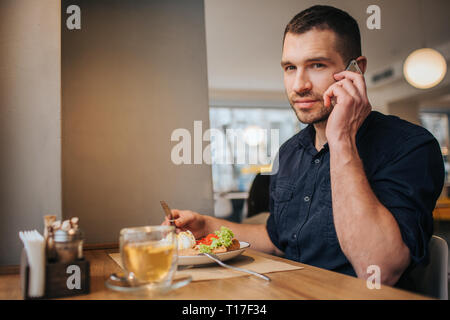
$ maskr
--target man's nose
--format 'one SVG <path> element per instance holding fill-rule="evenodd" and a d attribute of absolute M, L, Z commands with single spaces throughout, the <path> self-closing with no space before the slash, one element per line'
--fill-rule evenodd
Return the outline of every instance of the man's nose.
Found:
<path fill-rule="evenodd" d="M 302 70 L 297 70 L 293 87 L 293 91 L 300 93 L 309 91 L 312 89 L 312 85 L 309 79 L 305 73 L 306 72 L 300 71 Z"/>

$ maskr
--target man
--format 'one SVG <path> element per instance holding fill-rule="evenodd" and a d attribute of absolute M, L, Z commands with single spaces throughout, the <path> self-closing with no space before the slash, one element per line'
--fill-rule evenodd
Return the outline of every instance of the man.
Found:
<path fill-rule="evenodd" d="M 328 6 L 315 6 L 301 12 L 290 21 L 285 30 L 281 64 L 284 74 L 284 82 L 290 103 L 300 121 L 309 125 L 282 145 L 279 151 L 279 170 L 271 179 L 270 195 L 271 213 L 266 225 L 251 225 L 237 224 L 185 210 L 173 210 L 178 228 L 191 230 L 197 238 L 203 236 L 224 225 L 231 228 L 238 239 L 252 243 L 252 248 L 308 264 L 363 278 L 368 278 L 367 268 L 373 264 L 380 268 L 381 282 L 388 285 L 400 285 L 399 279 L 407 279 L 408 272 L 417 264 L 426 261 L 428 243 L 433 231 L 432 211 L 443 187 L 444 171 L 442 157 L 438 143 L 428 131 L 398 118 L 371 111 L 363 75 L 343 69 L 354 58 L 362 72 L 366 70 L 367 60 L 361 53 L 360 33 L 356 21 L 344 11 Z"/>

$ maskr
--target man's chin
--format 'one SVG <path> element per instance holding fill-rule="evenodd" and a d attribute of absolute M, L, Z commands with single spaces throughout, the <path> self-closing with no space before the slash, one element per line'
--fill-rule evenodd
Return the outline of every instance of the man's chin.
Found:
<path fill-rule="evenodd" d="M 321 123 L 327 121 L 328 118 L 331 112 L 332 111 L 326 110 L 320 110 L 323 112 L 313 112 L 315 113 L 309 112 L 305 112 L 297 110 L 295 110 L 296 115 L 298 119 L 298 120 L 304 124 L 316 124 Z"/>

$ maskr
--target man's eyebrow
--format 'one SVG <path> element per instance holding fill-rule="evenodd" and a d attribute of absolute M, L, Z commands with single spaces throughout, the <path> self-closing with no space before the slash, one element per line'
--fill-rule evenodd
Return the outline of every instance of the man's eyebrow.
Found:
<path fill-rule="evenodd" d="M 310 58 L 306 60 L 304 61 L 306 62 L 321 61 L 330 61 L 333 59 L 326 57 L 312 57 L 314 58 Z"/>
<path fill-rule="evenodd" d="M 333 60 L 332 59 L 327 57 L 313 57 L 305 60 L 303 61 L 306 63 L 320 61 L 325 61 L 329 62 Z M 292 65 L 293 63 L 287 60 L 282 60 L 281 62 L 281 66 Z"/>
<path fill-rule="evenodd" d="M 289 61 L 283 61 L 282 59 L 281 64 L 282 68 L 283 67 L 287 65 L 291 65 L 292 63 Z"/>

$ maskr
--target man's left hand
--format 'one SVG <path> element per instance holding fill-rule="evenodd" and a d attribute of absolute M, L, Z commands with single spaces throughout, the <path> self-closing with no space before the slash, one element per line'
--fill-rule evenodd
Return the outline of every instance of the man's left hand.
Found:
<path fill-rule="evenodd" d="M 336 145 L 340 143 L 356 143 L 355 139 L 357 131 L 371 111 L 372 109 L 367 97 L 366 86 L 363 75 L 350 71 L 344 71 L 333 75 L 337 82 L 330 86 L 323 95 L 325 107 L 331 107 L 331 101 L 332 97 L 336 97 L 336 104 L 327 121 L 326 132 L 327 141 L 330 146 Z"/>

